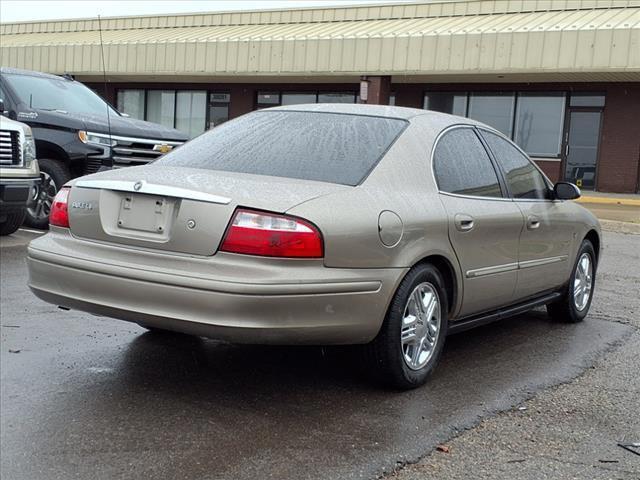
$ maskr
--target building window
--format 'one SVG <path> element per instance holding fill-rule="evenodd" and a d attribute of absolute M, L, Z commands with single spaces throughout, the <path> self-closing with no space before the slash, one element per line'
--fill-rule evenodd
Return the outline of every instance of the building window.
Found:
<path fill-rule="evenodd" d="M 581 93 L 572 93 L 570 99 L 570 107 L 604 107 L 605 103 L 605 96 L 604 94 L 588 92 Z"/>
<path fill-rule="evenodd" d="M 146 105 L 146 120 L 169 127 L 174 127 L 175 109 L 175 91 L 171 90 L 150 90 L 147 92 Z"/>
<path fill-rule="evenodd" d="M 257 107 L 258 109 L 271 107 L 280 105 L 280 96 L 279 92 L 259 92 L 257 96 Z"/>
<path fill-rule="evenodd" d="M 223 93 L 215 92 L 210 94 L 209 99 L 209 123 L 208 128 L 210 129 L 227 121 L 229 118 L 230 93 Z"/>
<path fill-rule="evenodd" d="M 128 89 L 126 90 L 119 90 L 117 100 L 117 108 L 119 112 L 124 113 L 134 118 L 144 120 L 145 116 L 145 91 L 140 89 Z"/>
<path fill-rule="evenodd" d="M 318 92 L 314 91 L 306 92 L 286 92 L 260 91 L 257 95 L 256 107 L 259 109 L 283 105 L 291 105 L 313 103 L 358 103 L 358 95 L 354 92 Z"/>
<path fill-rule="evenodd" d="M 555 157 L 560 156 L 565 105 L 565 93 L 547 93 L 543 94 L 531 93 L 518 94 L 516 114 L 514 141 L 524 150 L 532 156 Z"/>
<path fill-rule="evenodd" d="M 283 92 L 281 96 L 281 105 L 291 105 L 302 104 L 317 103 L 317 93 L 301 93 L 287 92 Z"/>
<path fill-rule="evenodd" d="M 456 115 L 461 116 L 466 116 L 467 112 L 467 93 L 462 93 L 431 92 L 425 95 L 424 98 L 424 108 L 429 110 Z"/>
<path fill-rule="evenodd" d="M 513 123 L 515 106 L 515 97 L 514 93 L 472 93 L 469 98 L 468 117 L 479 121 L 491 126 L 508 137 L 512 138 Z"/>
<path fill-rule="evenodd" d="M 186 90 L 177 92 L 175 128 L 185 133 L 192 138 L 204 132 L 206 127 L 207 99 L 207 93 L 204 91 L 189 91 Z"/>
<path fill-rule="evenodd" d="M 345 92 L 337 92 L 333 93 L 318 93 L 318 103 L 346 103 L 350 104 L 356 102 L 356 97 L 355 93 Z"/>

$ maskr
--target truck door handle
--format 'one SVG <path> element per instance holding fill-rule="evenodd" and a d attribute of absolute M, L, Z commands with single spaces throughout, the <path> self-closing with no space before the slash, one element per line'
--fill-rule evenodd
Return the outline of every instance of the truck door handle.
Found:
<path fill-rule="evenodd" d="M 539 228 L 540 224 L 540 218 L 534 215 L 530 215 L 527 219 L 527 229 L 532 230 Z"/>
<path fill-rule="evenodd" d="M 465 214 L 456 214 L 454 218 L 454 222 L 456 227 L 459 231 L 471 231 L 474 227 L 474 222 L 473 217 Z"/>

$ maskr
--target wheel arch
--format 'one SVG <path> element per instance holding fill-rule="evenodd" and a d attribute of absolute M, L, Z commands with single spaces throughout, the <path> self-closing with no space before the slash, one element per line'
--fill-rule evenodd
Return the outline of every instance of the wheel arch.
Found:
<path fill-rule="evenodd" d="M 54 143 L 45 140 L 37 139 L 35 140 L 36 146 L 36 153 L 38 158 L 47 158 L 61 161 L 68 166 L 70 165 L 70 159 L 67 153 L 59 146 Z"/>
<path fill-rule="evenodd" d="M 437 269 L 442 276 L 448 296 L 447 303 L 449 315 L 450 316 L 454 313 L 459 299 L 460 291 L 458 276 L 451 260 L 445 256 L 440 254 L 431 254 L 421 259 L 412 266 L 412 268 L 422 264 L 431 264 Z"/>
<path fill-rule="evenodd" d="M 596 258 L 596 266 L 598 262 L 600 255 L 600 249 L 601 245 L 600 236 L 595 229 L 590 229 L 585 236 L 584 240 L 589 240 L 593 246 Z"/>

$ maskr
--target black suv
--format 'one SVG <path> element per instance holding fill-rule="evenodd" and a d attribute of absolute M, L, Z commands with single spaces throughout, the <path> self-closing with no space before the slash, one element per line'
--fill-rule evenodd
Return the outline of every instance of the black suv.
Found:
<path fill-rule="evenodd" d="M 142 165 L 151 161 L 188 140 L 186 135 L 175 129 L 148 122 L 130 118 L 116 110 L 90 89 L 72 78 L 16 69 L 0 68 L 0 97 L 3 101 L 6 115 L 10 118 L 25 123 L 32 128 L 38 159 L 43 178 L 38 201 L 28 211 L 25 223 L 36 228 L 47 228 L 51 201 L 58 189 L 71 178 L 95 172 L 102 168 Z"/>

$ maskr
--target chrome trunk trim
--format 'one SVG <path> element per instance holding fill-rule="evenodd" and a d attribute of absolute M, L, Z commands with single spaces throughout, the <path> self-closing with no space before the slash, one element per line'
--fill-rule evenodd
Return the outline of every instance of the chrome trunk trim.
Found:
<path fill-rule="evenodd" d="M 142 181 L 135 182 L 131 181 L 103 180 L 78 180 L 73 186 L 82 188 L 111 190 L 138 193 L 193 200 L 211 203 L 227 205 L 231 202 L 231 198 L 171 186 L 152 184 Z"/>

